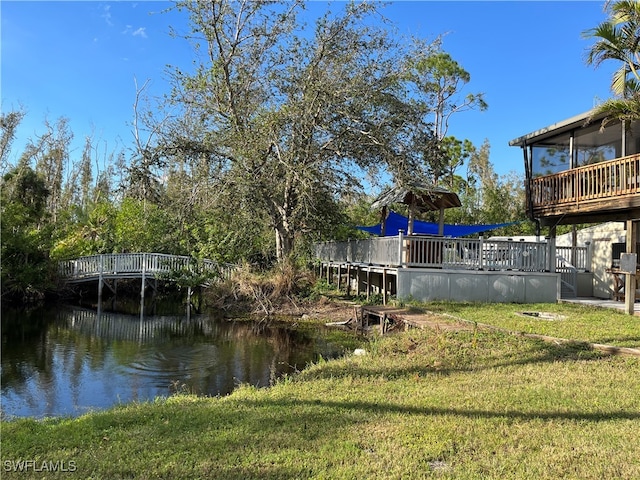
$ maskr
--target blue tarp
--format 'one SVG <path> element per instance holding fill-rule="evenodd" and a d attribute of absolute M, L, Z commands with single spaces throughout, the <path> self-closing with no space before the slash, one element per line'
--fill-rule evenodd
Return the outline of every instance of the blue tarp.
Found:
<path fill-rule="evenodd" d="M 444 236 L 449 237 L 462 237 L 515 224 L 519 222 L 483 225 L 456 225 L 444 224 Z M 385 236 L 397 236 L 401 228 L 406 234 L 408 226 L 408 218 L 401 215 L 391 210 L 386 220 Z M 438 235 L 438 224 L 436 223 L 414 220 L 414 233 L 419 234 Z M 363 226 L 358 226 L 357 228 L 375 235 L 380 235 L 381 229 L 381 224 L 369 227 Z"/>

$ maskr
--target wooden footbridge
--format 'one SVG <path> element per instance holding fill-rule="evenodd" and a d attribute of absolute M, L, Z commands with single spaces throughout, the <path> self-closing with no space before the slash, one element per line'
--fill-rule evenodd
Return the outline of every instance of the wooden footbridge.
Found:
<path fill-rule="evenodd" d="M 118 254 L 103 254 L 83 257 L 60 262 L 58 269 L 59 276 L 65 284 L 74 284 L 98 280 L 98 297 L 102 296 L 103 285 L 107 285 L 115 293 L 115 288 L 108 283 L 109 280 L 128 279 L 142 279 L 141 299 L 144 299 L 144 293 L 148 280 L 157 280 L 177 281 L 181 279 L 190 279 L 195 282 L 202 278 L 211 279 L 229 278 L 232 266 L 208 260 L 200 260 L 192 257 L 154 253 L 122 253 Z"/>

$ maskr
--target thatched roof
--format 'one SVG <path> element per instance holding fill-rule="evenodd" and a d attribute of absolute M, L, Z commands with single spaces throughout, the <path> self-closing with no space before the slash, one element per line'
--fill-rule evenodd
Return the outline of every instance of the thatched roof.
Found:
<path fill-rule="evenodd" d="M 395 203 L 403 203 L 409 205 L 414 204 L 417 211 L 424 212 L 459 207 L 461 206 L 461 202 L 457 194 L 440 187 L 423 184 L 416 183 L 405 186 L 395 186 L 380 194 L 370 207 L 376 210 Z"/>

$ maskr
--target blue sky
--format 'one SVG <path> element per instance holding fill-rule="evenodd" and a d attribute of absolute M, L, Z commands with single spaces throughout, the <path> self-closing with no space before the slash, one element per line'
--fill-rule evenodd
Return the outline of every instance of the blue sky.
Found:
<path fill-rule="evenodd" d="M 27 113 L 14 146 L 14 152 L 19 153 L 27 138 L 44 132 L 44 119 L 54 122 L 60 116 L 68 117 L 75 137 L 72 156 L 81 157 L 85 136 L 92 135 L 98 142 L 103 153 L 132 146 L 131 127 L 136 90 L 134 79 L 141 85 L 149 78 L 151 92 L 159 95 L 168 91 L 166 65 L 187 66 L 194 58 L 187 42 L 169 36 L 170 25 L 183 32 L 187 29 L 186 18 L 177 12 L 160 13 L 172 4 L 168 2 L 137 1 L 105 2 L 12 1 L 2 0 L 1 5 L 1 95 L 3 112 L 23 107 Z M 616 65 L 604 65 L 597 69 L 586 65 L 584 58 L 591 41 L 583 39 L 581 33 L 606 19 L 603 1 L 534 2 L 530 1 L 469 1 L 393 1 L 382 12 L 397 24 L 399 33 L 431 39 L 445 33 L 443 48 L 471 74 L 471 80 L 463 93 L 484 93 L 489 108 L 484 112 L 462 112 L 453 117 L 448 134 L 470 139 L 478 148 L 486 138 L 491 146 L 491 161 L 499 174 L 523 173 L 522 154 L 519 148 L 508 146 L 509 140 L 588 110 L 610 96 L 610 76 Z M 324 5 L 316 2 L 314 9 Z"/>

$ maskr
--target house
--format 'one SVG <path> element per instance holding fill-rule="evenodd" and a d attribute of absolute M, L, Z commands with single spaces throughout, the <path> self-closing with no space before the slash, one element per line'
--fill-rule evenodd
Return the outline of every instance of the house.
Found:
<path fill-rule="evenodd" d="M 626 221 L 640 219 L 640 122 L 635 122 L 629 127 L 617 121 L 601 126 L 602 116 L 591 119 L 591 112 L 587 112 L 512 140 L 509 145 L 522 147 L 524 157 L 527 193 L 527 207 L 530 218 L 544 226 L 551 227 L 559 225 L 616 221 Z"/>
<path fill-rule="evenodd" d="M 612 121 L 603 126 L 602 115 L 595 116 L 589 111 L 512 140 L 509 145 L 522 147 L 525 167 L 528 216 L 541 228 L 548 227 L 551 244 L 557 244 L 556 229 L 557 225 L 570 225 L 615 222 L 624 222 L 625 233 L 624 240 L 612 237 L 603 244 L 598 243 L 598 248 L 611 249 L 611 255 L 637 253 L 637 222 L 640 218 L 640 122 L 627 123 L 618 121 Z M 594 272 L 594 295 L 603 292 L 605 273 L 614 277 L 625 274 L 627 284 L 633 284 L 636 271 L 627 265 L 631 256 L 617 257 L 623 260 L 624 272 L 619 265 L 610 265 L 603 271 Z M 626 296 L 627 311 L 632 314 L 636 289 Z M 614 251 L 614 244 L 625 243 L 625 252 Z M 575 234 L 571 242 L 576 245 Z"/>
<path fill-rule="evenodd" d="M 320 268 L 320 275 L 326 275 L 329 282 L 334 277 L 359 291 L 363 287 L 367 293 L 395 294 L 400 298 L 412 298 L 423 301 L 438 300 L 493 302 L 551 302 L 563 296 L 597 296 L 604 298 L 625 299 L 625 310 L 633 314 L 636 294 L 635 288 L 626 296 L 622 285 L 634 285 L 637 265 L 633 255 L 637 250 L 637 222 L 640 218 L 640 121 L 628 125 L 614 121 L 602 126 L 602 118 L 587 112 L 512 140 L 509 145 L 522 147 L 524 157 L 528 215 L 538 226 L 535 238 L 507 238 L 475 239 L 446 237 L 441 230 L 438 235 L 404 234 L 401 229 L 397 235 L 342 242 L 328 242 L 315 245 L 315 256 Z M 574 231 L 567 236 L 557 236 L 558 225 L 576 225 Z M 578 233 L 577 224 L 603 224 L 598 228 L 585 229 Z"/>

